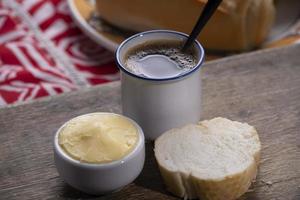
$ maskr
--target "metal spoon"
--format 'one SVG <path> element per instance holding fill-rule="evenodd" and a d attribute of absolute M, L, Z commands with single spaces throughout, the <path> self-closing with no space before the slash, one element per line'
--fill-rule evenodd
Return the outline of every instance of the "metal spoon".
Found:
<path fill-rule="evenodd" d="M 187 50 L 191 45 L 197 37 L 210 18 L 213 14 L 222 1 L 223 0 L 208 0 L 208 1 L 203 10 L 199 18 L 192 31 L 184 45 L 182 49 L 183 52 Z"/>

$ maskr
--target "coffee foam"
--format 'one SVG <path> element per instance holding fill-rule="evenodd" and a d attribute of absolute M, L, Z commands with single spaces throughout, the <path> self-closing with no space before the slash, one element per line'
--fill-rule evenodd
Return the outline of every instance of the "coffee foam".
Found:
<path fill-rule="evenodd" d="M 129 50 L 125 56 L 125 67 L 131 72 L 138 75 L 144 75 L 139 71 L 140 66 L 139 61 L 147 56 L 152 55 L 163 55 L 167 57 L 171 60 L 175 62 L 182 72 L 185 72 L 192 69 L 197 65 L 198 59 L 196 53 L 195 47 L 192 47 L 185 52 L 182 52 L 181 50 L 183 43 L 182 41 L 168 40 L 156 40 L 154 41 L 146 42 L 139 45 Z"/>

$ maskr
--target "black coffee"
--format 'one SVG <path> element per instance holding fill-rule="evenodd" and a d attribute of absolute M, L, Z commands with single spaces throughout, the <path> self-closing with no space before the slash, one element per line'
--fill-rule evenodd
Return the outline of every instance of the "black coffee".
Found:
<path fill-rule="evenodd" d="M 157 41 L 146 42 L 131 49 L 127 53 L 125 57 L 125 67 L 130 71 L 135 74 L 146 77 L 153 78 L 168 78 L 177 76 L 195 67 L 198 61 L 196 54 L 196 49 L 193 47 L 187 51 L 183 53 L 181 50 L 183 43 L 182 41 L 168 40 L 155 40 Z"/>

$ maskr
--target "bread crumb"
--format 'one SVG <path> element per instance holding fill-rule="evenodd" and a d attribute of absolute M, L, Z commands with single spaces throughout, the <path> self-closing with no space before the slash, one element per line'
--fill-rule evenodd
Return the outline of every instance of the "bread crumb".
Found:
<path fill-rule="evenodd" d="M 270 186 L 274 183 L 271 181 L 266 181 L 262 180 L 261 182 L 269 186 Z"/>

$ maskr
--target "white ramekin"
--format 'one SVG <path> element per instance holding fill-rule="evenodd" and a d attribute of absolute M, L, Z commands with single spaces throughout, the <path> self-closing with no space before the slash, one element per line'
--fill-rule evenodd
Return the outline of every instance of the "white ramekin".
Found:
<path fill-rule="evenodd" d="M 96 195 L 103 194 L 115 191 L 120 189 L 124 186 L 134 181 L 135 178 L 139 175 L 143 168 L 145 157 L 145 148 L 144 135 L 142 130 L 138 124 L 133 120 L 122 115 L 115 114 L 110 112 L 109 114 L 117 115 L 123 117 L 127 119 L 137 128 L 138 132 L 138 140 L 136 145 L 131 152 L 121 159 L 108 163 L 98 164 L 84 163 L 74 159 L 68 155 L 66 153 L 59 144 L 58 139 L 60 132 L 67 122 L 59 128 L 55 135 L 54 140 L 54 158 L 56 167 L 60 177 L 73 187 L 86 193 Z M 90 113 L 85 115 L 96 114 L 94 113 Z M 108 113 L 102 113 L 107 115 Z"/>

